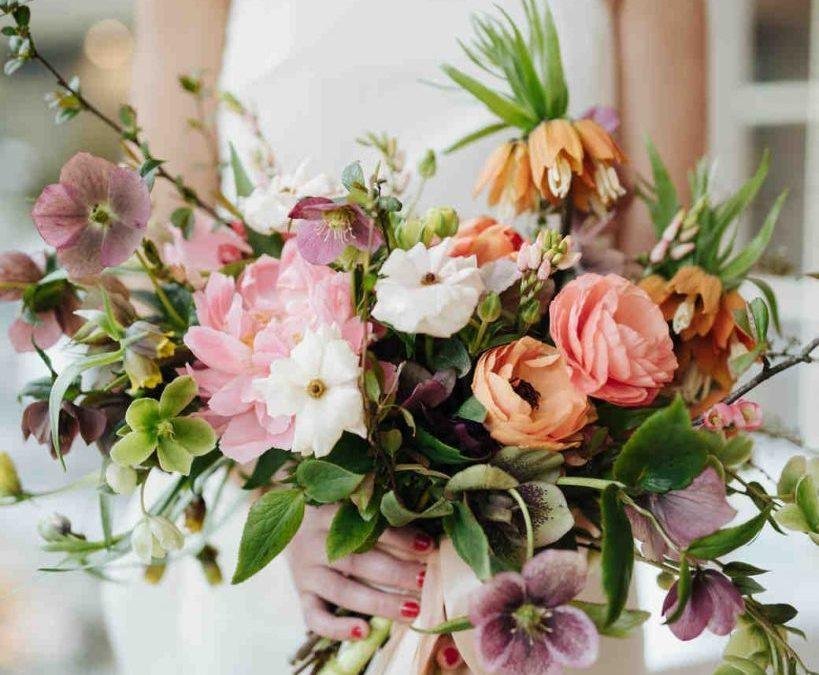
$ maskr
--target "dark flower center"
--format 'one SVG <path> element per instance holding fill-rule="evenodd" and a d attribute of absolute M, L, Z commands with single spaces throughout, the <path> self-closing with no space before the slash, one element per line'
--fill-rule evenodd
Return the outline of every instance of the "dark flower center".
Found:
<path fill-rule="evenodd" d="M 427 272 L 421 279 L 421 284 L 425 286 L 430 285 L 437 284 L 438 280 L 437 276 L 431 272 Z"/>
<path fill-rule="evenodd" d="M 106 204 L 93 204 L 89 214 L 89 220 L 94 223 L 101 225 L 107 225 L 112 218 L 112 213 Z"/>
<path fill-rule="evenodd" d="M 518 379 L 512 381 L 511 385 L 515 393 L 528 403 L 533 409 L 537 409 L 539 405 L 540 395 L 534 387 L 533 385 L 526 381 L 518 378 Z"/>
<path fill-rule="evenodd" d="M 308 384 L 306 390 L 309 396 L 315 399 L 318 399 L 322 397 L 326 391 L 327 387 L 323 381 L 319 379 L 312 379 Z"/>

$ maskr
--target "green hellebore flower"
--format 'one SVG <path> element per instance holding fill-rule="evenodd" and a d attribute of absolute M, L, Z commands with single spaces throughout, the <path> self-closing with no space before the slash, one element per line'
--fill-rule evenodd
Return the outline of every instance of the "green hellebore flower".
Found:
<path fill-rule="evenodd" d="M 194 457 L 203 455 L 215 448 L 216 440 L 215 432 L 205 420 L 190 416 L 178 417 L 179 413 L 193 400 L 197 393 L 197 385 L 191 377 L 183 376 L 176 379 L 167 386 L 158 401 L 150 398 L 136 399 L 129 407 L 124 417 L 130 431 L 111 448 L 111 460 L 125 466 L 139 466 L 156 451 L 160 467 L 166 472 L 175 472 L 185 475 L 189 474 Z"/>
<path fill-rule="evenodd" d="M 13 462 L 8 454 L 4 452 L 0 452 L 0 497 L 19 497 L 22 493 L 22 489 L 17 471 Z"/>

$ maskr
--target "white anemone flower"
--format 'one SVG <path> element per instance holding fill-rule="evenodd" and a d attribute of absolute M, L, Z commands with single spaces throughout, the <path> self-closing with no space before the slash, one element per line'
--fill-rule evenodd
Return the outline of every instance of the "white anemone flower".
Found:
<path fill-rule="evenodd" d="M 268 414 L 272 417 L 294 416 L 294 435 L 291 450 L 306 455 L 313 454 L 317 457 L 328 455 L 345 430 L 366 438 L 363 401 L 359 385 L 361 370 L 358 357 L 334 327 L 324 325 L 313 331 L 307 331 L 289 357 L 272 361 L 268 377 L 253 381 L 256 389 L 266 402 Z"/>
<path fill-rule="evenodd" d="M 171 521 L 164 517 L 147 514 L 134 528 L 131 537 L 131 543 L 134 553 L 148 565 L 155 558 L 164 558 L 169 551 L 180 550 L 184 544 L 184 537 L 180 531 Z"/>
<path fill-rule="evenodd" d="M 314 176 L 308 176 L 306 169 L 308 161 L 303 161 L 293 174 L 278 174 L 266 185 L 257 187 L 244 201 L 244 213 L 247 224 L 255 231 L 267 234 L 285 229 L 289 221 L 288 215 L 297 202 L 304 197 L 323 197 L 332 198 L 341 194 L 341 187 L 339 183 L 322 172 Z"/>
<path fill-rule="evenodd" d="M 460 330 L 468 323 L 485 288 L 475 256 L 461 257 L 452 257 L 448 254 L 452 244 L 452 239 L 446 239 L 429 249 L 420 242 L 408 251 L 397 249 L 393 250 L 381 268 L 381 276 L 375 286 L 376 300 L 372 315 L 377 319 L 390 325 L 400 331 L 410 333 L 421 333 L 445 339 Z"/>

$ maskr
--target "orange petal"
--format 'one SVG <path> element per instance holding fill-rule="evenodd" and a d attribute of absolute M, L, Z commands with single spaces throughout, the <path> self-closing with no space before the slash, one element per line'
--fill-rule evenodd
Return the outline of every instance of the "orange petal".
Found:
<path fill-rule="evenodd" d="M 488 183 L 494 183 L 499 175 L 501 174 L 513 149 L 512 143 L 506 142 L 494 150 L 487 159 L 477 180 L 474 189 L 475 196 L 482 191 Z"/>
<path fill-rule="evenodd" d="M 584 150 L 596 160 L 611 163 L 623 163 L 626 158 L 622 150 L 606 130 L 593 120 L 587 119 L 582 119 L 574 122 L 574 128 L 580 137 Z"/>

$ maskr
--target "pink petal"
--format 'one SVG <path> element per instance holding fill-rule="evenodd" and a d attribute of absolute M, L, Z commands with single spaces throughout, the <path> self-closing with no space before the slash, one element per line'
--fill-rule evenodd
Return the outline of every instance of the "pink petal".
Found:
<path fill-rule="evenodd" d="M 245 372 L 250 365 L 251 351 L 249 347 L 233 336 L 205 327 L 194 326 L 188 330 L 184 338 L 185 343 L 199 360 L 209 367 L 225 372 L 237 374 Z"/>
<path fill-rule="evenodd" d="M 10 282 L 26 284 L 34 283 L 43 277 L 43 272 L 30 256 L 18 251 L 8 251 L 0 253 L 0 282 Z M 0 301 L 12 301 L 21 299 L 23 295 L 23 289 L 9 288 L 0 290 Z"/>
<path fill-rule="evenodd" d="M 129 228 L 141 231 L 145 231 L 151 212 L 151 202 L 148 187 L 136 171 L 123 167 L 114 167 L 110 174 L 110 181 L 108 185 L 108 201 L 117 222 Z"/>
<path fill-rule="evenodd" d="M 37 315 L 40 322 L 36 325 L 32 325 L 22 318 L 17 318 L 8 329 L 8 336 L 14 350 L 19 353 L 34 351 L 33 341 L 42 349 L 47 349 L 54 345 L 63 334 L 53 312 L 43 312 Z"/>
<path fill-rule="evenodd" d="M 501 614 L 510 613 L 526 601 L 526 588 L 523 578 L 518 574 L 510 572 L 503 572 L 496 575 L 480 587 L 471 597 L 469 614 L 471 622 L 477 626 Z"/>
<path fill-rule="evenodd" d="M 259 424 L 255 412 L 249 411 L 241 415 L 231 418 L 220 440 L 220 448 L 225 455 L 241 463 L 252 461 L 269 449 L 275 446 L 275 438 L 268 434 L 266 430 Z"/>
<path fill-rule="evenodd" d="M 529 597 L 548 607 L 555 607 L 566 603 L 577 595 L 585 587 L 587 568 L 585 559 L 580 552 L 565 550 L 549 549 L 538 554 L 524 565 L 522 572 Z"/>
<path fill-rule="evenodd" d="M 114 266 L 124 262 L 133 254 L 143 237 L 143 231 L 131 228 L 119 223 L 114 223 L 106 228 L 103 236 L 99 255 L 101 264 L 106 267 Z"/>
<path fill-rule="evenodd" d="M 727 577 L 714 570 L 707 570 L 702 573 L 702 579 L 713 603 L 713 613 L 707 626 L 712 633 L 722 636 L 728 634 L 735 628 L 739 615 L 745 611 L 744 601 L 740 592 Z"/>
<path fill-rule="evenodd" d="M 231 416 L 245 412 L 250 408 L 252 404 L 244 400 L 244 395 L 253 378 L 249 375 L 240 375 L 235 377 L 218 390 L 213 393 L 210 398 L 208 404 L 210 409 L 216 414 L 222 416 Z"/>
<path fill-rule="evenodd" d="M 100 255 L 102 247 L 104 234 L 102 228 L 88 226 L 84 229 L 77 238 L 68 245 L 58 250 L 58 258 L 62 266 L 66 268 L 70 277 L 75 278 L 82 278 L 98 275 L 104 268 L 100 259 Z"/>
<path fill-rule="evenodd" d="M 499 670 L 506 665 L 508 654 L 513 638 L 515 626 L 515 621 L 511 616 L 500 614 L 494 618 L 478 625 L 475 634 L 475 643 L 478 647 L 481 663 L 488 672 L 507 672 Z"/>
<path fill-rule="evenodd" d="M 546 638 L 550 651 L 556 662 L 572 668 L 587 668 L 597 660 L 600 640 L 595 625 L 583 611 L 574 607 L 566 605 L 554 609 L 549 624 L 551 631 Z"/>
<path fill-rule="evenodd" d="M 69 245 L 76 239 L 88 224 L 88 207 L 80 201 L 76 190 L 72 186 L 58 183 L 46 186 L 37 200 L 32 210 L 32 218 L 40 235 L 46 243 L 57 248 Z"/>
<path fill-rule="evenodd" d="M 328 198 L 324 197 L 307 197 L 300 200 L 293 208 L 287 216 L 292 219 L 309 220 L 320 219 L 325 211 L 336 208 L 340 205 Z"/>
<path fill-rule="evenodd" d="M 687 641 L 695 638 L 701 634 L 706 627 L 713 613 L 713 599 L 699 579 L 695 577 L 691 595 L 680 618 L 675 622 L 668 625 L 673 634 L 680 640 Z M 667 594 L 662 607 L 662 616 L 667 616 L 674 612 L 677 602 L 677 585 L 676 581 Z"/>
<path fill-rule="evenodd" d="M 80 152 L 74 155 L 63 167 L 60 174 L 60 183 L 71 185 L 77 190 L 78 201 L 90 208 L 94 204 L 108 201 L 108 185 L 112 171 L 116 169 L 116 165 L 104 159 L 84 152 Z"/>
<path fill-rule="evenodd" d="M 299 226 L 296 237 L 299 251 L 305 260 L 316 265 L 326 265 L 336 260 L 350 243 L 350 239 L 346 235 L 337 236 L 320 220 L 305 220 Z"/>
<path fill-rule="evenodd" d="M 648 558 L 655 561 L 660 561 L 669 549 L 662 536 L 648 519 L 631 507 L 627 506 L 625 510 L 631 525 L 634 538 L 642 542 L 642 553 Z"/>
<path fill-rule="evenodd" d="M 234 279 L 220 273 L 212 273 L 209 278 L 204 290 L 194 293 L 194 300 L 200 325 L 218 330 L 224 330 L 227 316 L 236 295 Z"/>

